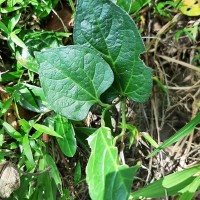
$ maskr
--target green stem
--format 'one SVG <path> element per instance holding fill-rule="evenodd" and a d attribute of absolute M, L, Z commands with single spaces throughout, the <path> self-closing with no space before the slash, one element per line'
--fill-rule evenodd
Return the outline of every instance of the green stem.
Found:
<path fill-rule="evenodd" d="M 101 120 L 101 127 L 105 127 L 105 119 L 104 121 L 106 113 L 106 112 L 111 109 L 113 105 L 109 105 L 103 110 Z"/>
<path fill-rule="evenodd" d="M 123 139 L 124 134 L 125 136 L 126 128 L 126 97 L 123 97 L 122 100 L 122 105 L 121 116 L 122 124 L 121 122 L 122 128 L 122 130 L 120 134 L 114 138 L 114 142 L 113 140 L 114 146 L 118 140 Z"/>
<path fill-rule="evenodd" d="M 113 104 L 111 106 L 110 104 L 106 104 L 100 101 L 98 102 L 100 106 L 102 106 L 104 109 L 102 113 L 101 124 L 102 128 L 103 127 L 105 126 L 105 122 L 104 118 L 105 120 L 105 115 L 108 110 L 109 110 L 120 101 L 120 99 L 118 100 Z"/>

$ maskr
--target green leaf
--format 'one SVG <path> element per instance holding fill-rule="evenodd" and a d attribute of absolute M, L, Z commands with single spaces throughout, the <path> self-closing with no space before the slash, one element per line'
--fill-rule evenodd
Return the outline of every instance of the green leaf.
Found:
<path fill-rule="evenodd" d="M 11 40 L 18 46 L 22 47 L 23 48 L 27 49 L 27 48 L 23 41 L 22 41 L 13 31 L 10 35 Z"/>
<path fill-rule="evenodd" d="M 24 71 L 16 71 L 14 72 L 8 72 L 1 74 L 0 75 L 0 82 L 3 83 L 8 82 L 12 82 L 14 80 L 18 80 L 21 76 L 23 72 Z"/>
<path fill-rule="evenodd" d="M 30 124 L 28 123 L 29 122 L 24 119 L 19 119 L 21 120 L 18 120 L 19 125 L 20 123 L 21 128 L 25 133 L 29 133 L 29 132 L 31 128 Z"/>
<path fill-rule="evenodd" d="M 113 140 L 110 129 L 105 127 L 102 127 L 89 137 L 88 141 L 91 148 L 92 152 L 87 165 L 86 172 L 87 175 L 86 180 L 89 186 L 89 190 L 91 198 L 95 200 L 108 200 L 112 199 L 117 200 L 122 200 L 128 199 L 129 194 L 134 176 L 139 166 L 131 167 L 130 168 L 126 165 L 119 165 L 119 161 L 117 148 L 112 144 Z"/>
<path fill-rule="evenodd" d="M 30 162 L 30 163 L 34 164 L 33 156 L 30 145 L 28 135 L 27 133 L 23 138 L 23 144 L 22 142 L 23 147 L 23 151 L 27 158 Z"/>
<path fill-rule="evenodd" d="M 162 145 L 155 149 L 152 153 L 147 156 L 147 158 L 149 158 L 153 156 L 161 150 L 169 146 L 178 141 L 187 135 L 191 133 L 191 131 L 193 131 L 196 126 L 196 125 L 200 124 L 200 112 L 199 112 L 194 119 L 193 119 L 186 125 L 182 128 L 176 133 L 171 137 L 165 141 Z"/>
<path fill-rule="evenodd" d="M 123 1 L 125 0 L 117 0 L 117 5 L 118 5 L 122 8 L 127 12 L 129 12 L 131 7 L 132 1 L 133 0 L 129 0 Z"/>
<path fill-rule="evenodd" d="M 143 198 L 158 198 L 165 197 L 167 191 L 168 196 L 169 195 L 173 195 L 181 193 L 181 190 L 191 184 L 196 177 L 194 176 L 192 176 L 200 170 L 200 165 L 197 165 L 197 166 L 183 170 L 183 171 L 176 172 L 172 174 L 168 175 L 163 178 L 156 181 L 137 191 L 133 192 L 130 196 L 131 197 L 134 199 Z"/>
<path fill-rule="evenodd" d="M 138 12 L 140 10 L 149 3 L 152 1 L 150 0 L 135 0 L 137 1 L 133 1 L 131 5 L 131 7 L 129 11 L 130 15 L 131 14 Z"/>
<path fill-rule="evenodd" d="M 13 101 L 13 97 L 10 97 L 7 101 L 2 104 L 0 112 L 0 117 L 2 117 L 4 113 L 6 113 L 9 108 L 10 108 Z"/>
<path fill-rule="evenodd" d="M 117 95 L 126 96 L 135 101 L 140 102 L 147 100 L 151 92 L 152 84 L 152 70 L 146 67 L 139 57 L 145 50 L 143 42 L 135 24 L 129 15 L 109 0 L 78 0 L 78 4 L 75 18 L 74 37 L 74 43 L 93 48 L 98 51 L 103 58 L 109 63 L 114 73 L 115 78 L 112 86 L 106 95 L 110 97 L 110 93 Z"/>
<path fill-rule="evenodd" d="M 87 152 L 87 154 L 90 154 L 90 151 L 89 146 L 86 139 L 91 135 L 98 129 L 96 128 L 80 127 L 75 127 L 75 130 L 77 142 L 81 147 L 84 151 L 85 152 Z"/>
<path fill-rule="evenodd" d="M 19 101 L 18 101 L 20 105 L 29 110 L 35 111 L 38 110 L 38 106 L 36 101 L 33 95 L 29 89 L 23 85 L 22 86 L 21 84 L 17 86 L 15 91 L 17 95 L 16 98 L 16 100 L 18 96 L 19 97 Z"/>
<path fill-rule="evenodd" d="M 10 136 L 11 137 L 15 139 L 20 142 L 22 141 L 22 135 L 17 131 L 9 124 L 6 122 L 2 120 L 0 120 L 1 125 L 5 128 L 6 131 Z"/>
<path fill-rule="evenodd" d="M 117 5 L 118 5 L 122 8 L 127 12 L 130 14 L 132 14 L 137 12 L 143 8 L 143 7 L 149 3 L 150 3 L 151 0 L 126 0 L 127 1 L 121 0 L 117 0 Z"/>
<path fill-rule="evenodd" d="M 60 135 L 52 129 L 44 125 L 38 124 L 34 124 L 33 127 L 34 128 L 39 131 L 49 135 L 61 138 L 63 137 Z"/>
<path fill-rule="evenodd" d="M 47 102 L 46 102 L 42 88 L 40 88 L 36 86 L 23 83 L 25 84 L 19 84 L 15 89 L 15 98 L 18 103 L 24 108 L 30 110 L 34 112 L 41 113 L 49 112 L 49 110 L 47 107 Z M 19 96 L 19 100 L 18 98 Z"/>
<path fill-rule="evenodd" d="M 34 50 L 35 51 L 39 51 L 57 47 L 62 46 L 62 41 L 63 35 L 61 35 L 61 33 L 56 34 L 56 33 L 48 31 L 38 32 L 34 32 L 30 31 L 32 32 L 24 32 L 22 38 L 24 42 L 28 49 L 19 49 L 19 51 L 17 54 L 17 59 L 20 64 L 24 67 L 34 72 L 38 73 L 38 65 L 33 55 Z M 65 37 L 69 37 L 69 34 L 66 33 Z"/>
<path fill-rule="evenodd" d="M 52 177 L 55 182 L 56 185 L 59 190 L 60 194 L 62 194 L 62 181 L 57 167 L 54 160 L 53 159 L 49 154 L 46 154 L 44 157 L 45 160 L 48 166 L 51 166 L 52 168 L 50 171 L 50 173 Z"/>
<path fill-rule="evenodd" d="M 60 134 L 63 138 L 57 138 L 57 140 L 62 151 L 65 155 L 69 157 L 73 157 L 76 151 L 77 146 L 76 142 L 75 133 L 72 125 L 71 122 L 64 118 L 59 115 L 58 115 L 55 120 L 54 122 L 55 126 L 55 131 Z"/>
<path fill-rule="evenodd" d="M 80 161 L 78 161 L 74 172 L 74 183 L 77 184 L 78 184 L 81 179 L 81 166 Z"/>
<path fill-rule="evenodd" d="M 192 183 L 188 185 L 188 189 L 185 193 L 184 192 L 178 200 L 187 200 L 185 199 L 189 200 L 193 200 L 192 199 L 194 196 L 196 191 L 200 185 L 200 176 L 197 176 Z"/>
<path fill-rule="evenodd" d="M 68 46 L 66 47 L 56 48 L 35 54 L 37 60 L 40 65 L 39 73 L 46 100 L 53 110 L 69 119 L 76 120 L 81 120 L 85 118 L 91 106 L 96 103 L 101 103 L 99 98 L 102 93 L 112 84 L 113 80 L 113 74 L 108 64 L 91 49 L 85 48 L 78 46 Z"/>
<path fill-rule="evenodd" d="M 18 22 L 21 16 L 21 14 L 16 14 L 13 18 L 12 17 L 8 23 L 8 28 L 9 32 L 12 32 L 14 28 Z"/>
<path fill-rule="evenodd" d="M 14 6 L 16 7 L 12 7 L 0 8 L 0 13 L 4 14 L 15 11 L 21 9 L 21 7 Z"/>
<path fill-rule="evenodd" d="M 2 30 L 6 35 L 10 35 L 8 34 L 10 33 L 8 29 L 4 23 L 0 21 L 0 30 Z"/>

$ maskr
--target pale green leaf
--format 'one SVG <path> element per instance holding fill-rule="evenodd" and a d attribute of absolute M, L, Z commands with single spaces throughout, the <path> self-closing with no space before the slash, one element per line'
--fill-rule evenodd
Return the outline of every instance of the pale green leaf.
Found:
<path fill-rule="evenodd" d="M 192 183 L 188 185 L 188 189 L 185 193 L 184 192 L 178 200 L 192 200 L 194 196 L 196 191 L 200 185 L 200 176 L 197 176 Z"/>
<path fill-rule="evenodd" d="M 8 23 L 8 28 L 9 32 L 12 32 L 14 28 L 18 22 L 21 16 L 21 14 L 17 14 L 13 17 L 12 17 Z"/>
<path fill-rule="evenodd" d="M 0 117 L 2 117 L 4 113 L 6 113 L 9 108 L 10 108 L 13 101 L 13 97 L 10 97 L 7 101 L 3 102 L 2 105 L 0 112 Z"/>
<path fill-rule="evenodd" d="M 27 49 L 27 48 L 23 41 L 13 32 L 10 34 L 10 38 L 16 45 L 21 47 Z"/>
<path fill-rule="evenodd" d="M 37 130 L 46 134 L 57 137 L 62 138 L 62 136 L 60 135 L 52 129 L 44 125 L 40 124 L 34 124 L 33 127 Z"/>
<path fill-rule="evenodd" d="M 6 122 L 2 120 L 0 120 L 1 124 L 5 129 L 6 131 L 10 136 L 11 137 L 15 139 L 20 142 L 22 141 L 22 135 L 17 131 L 9 124 Z"/>
<path fill-rule="evenodd" d="M 139 166 L 131 167 L 130 168 L 126 165 L 120 165 L 119 160 L 117 147 L 112 144 L 113 140 L 110 129 L 105 127 L 102 127 L 89 137 L 88 141 L 92 151 L 91 156 L 90 156 L 86 170 L 86 180 L 89 186 L 89 192 L 92 199 L 97 200 L 124 200 L 128 199 L 133 179 L 136 172 Z"/>
<path fill-rule="evenodd" d="M 95 51 L 88 48 L 77 46 L 66 46 L 68 47 L 63 47 L 51 49 L 44 52 L 35 53 L 37 61 L 40 65 L 39 72 L 40 78 L 46 99 L 48 103 L 53 110 L 69 119 L 77 120 L 81 120 L 85 118 L 91 106 L 96 103 L 100 102 L 99 98 L 102 93 L 112 84 L 113 80 L 113 75 L 112 71 L 109 66 L 100 56 L 96 55 Z"/>
<path fill-rule="evenodd" d="M 0 22 L 0 30 L 1 30 L 8 35 L 9 35 L 10 32 L 9 31 L 5 24 L 1 21 Z"/>
<path fill-rule="evenodd" d="M 131 17 L 120 8 L 109 0 L 78 0 L 78 2 L 75 19 L 74 35 L 74 43 L 89 47 L 95 49 L 110 65 L 114 73 L 115 78 L 112 87 L 108 90 L 107 97 L 119 95 L 122 96 L 126 96 L 135 101 L 139 102 L 143 102 L 148 99 L 151 92 L 152 84 L 152 70 L 146 67 L 139 57 L 145 50 L 143 42 L 136 26 Z"/>
<path fill-rule="evenodd" d="M 176 172 L 172 174 L 165 176 L 165 177 L 158 180 L 137 191 L 133 192 L 130 197 L 132 197 L 129 199 L 138 199 L 139 197 L 148 198 L 156 198 L 165 197 L 167 191 L 168 196 L 169 195 L 173 195 L 181 193 L 183 189 L 189 185 L 196 177 L 194 176 L 193 175 L 200 171 L 200 165 L 197 165 L 197 166 L 183 170 L 183 171 Z"/>
<path fill-rule="evenodd" d="M 29 161 L 29 162 L 34 164 L 33 156 L 29 141 L 28 134 L 26 134 L 23 138 L 22 147 L 23 145 L 23 151 Z"/>

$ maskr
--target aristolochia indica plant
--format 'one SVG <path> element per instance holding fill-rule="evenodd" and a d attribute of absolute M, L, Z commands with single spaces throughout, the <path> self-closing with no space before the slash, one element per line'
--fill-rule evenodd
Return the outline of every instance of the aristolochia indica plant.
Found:
<path fill-rule="evenodd" d="M 115 146 L 116 141 L 126 133 L 126 121 L 125 112 L 126 104 L 125 100 L 128 98 L 137 102 L 143 102 L 147 100 L 151 92 L 152 84 L 152 72 L 150 68 L 146 67 L 139 57 L 145 50 L 141 37 L 133 21 L 128 14 L 115 4 L 108 0 L 78 0 L 75 20 L 74 35 L 74 45 L 65 47 L 55 48 L 43 52 L 35 53 L 36 58 L 39 64 L 39 74 L 42 86 L 48 103 L 54 111 L 69 119 L 76 120 L 83 120 L 87 115 L 92 105 L 97 104 L 102 105 L 104 112 L 113 107 L 111 103 L 117 96 L 122 103 L 122 111 L 121 133 L 114 139 L 109 128 L 105 126 L 104 113 L 102 115 L 102 123 L 100 128 L 87 139 L 92 151 L 88 163 L 86 171 L 87 175 L 86 179 L 89 186 L 90 197 L 95 200 L 107 199 L 120 200 L 128 199 L 130 192 L 132 182 L 135 174 L 139 166 L 129 167 L 126 165 L 120 165 L 117 148 Z M 103 103 L 102 99 L 107 101 Z"/>

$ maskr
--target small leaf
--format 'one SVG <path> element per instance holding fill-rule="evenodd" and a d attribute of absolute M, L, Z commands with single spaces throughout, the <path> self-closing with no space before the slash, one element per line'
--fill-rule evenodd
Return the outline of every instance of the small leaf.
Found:
<path fill-rule="evenodd" d="M 76 151 L 77 146 L 76 142 L 75 133 L 72 125 L 71 122 L 64 118 L 58 115 L 55 120 L 54 122 L 55 126 L 55 131 L 60 134 L 63 138 L 57 138 L 57 140 L 62 151 L 65 155 L 69 157 L 73 157 Z"/>
<path fill-rule="evenodd" d="M 0 117 L 2 117 L 5 112 L 6 114 L 6 111 L 10 108 L 13 101 L 13 97 L 10 97 L 7 101 L 3 103 L 0 111 Z"/>
<path fill-rule="evenodd" d="M 16 87 L 15 92 L 16 96 L 15 97 L 16 101 L 24 108 L 30 110 L 34 112 L 41 113 L 49 112 L 49 109 L 46 107 L 48 106 L 46 101 L 44 95 L 42 88 L 33 85 L 27 84 L 20 84 Z M 19 99 L 16 98 L 19 97 Z"/>
<path fill-rule="evenodd" d="M 23 151 L 29 161 L 33 164 L 34 164 L 33 156 L 29 141 L 28 134 L 26 134 L 23 138 L 23 142 L 22 143 L 23 147 Z"/>
<path fill-rule="evenodd" d="M 27 49 L 27 48 L 23 41 L 22 41 L 13 31 L 10 35 L 11 40 L 18 46 L 22 47 L 23 48 Z"/>
<path fill-rule="evenodd" d="M 2 120 L 0 120 L 1 125 L 5 128 L 6 131 L 10 136 L 11 137 L 15 139 L 20 142 L 22 141 L 22 135 L 17 131 L 9 124 L 6 122 Z"/>
<path fill-rule="evenodd" d="M 62 181 L 57 167 L 54 160 L 53 159 L 49 154 L 46 154 L 44 157 L 45 160 L 47 164 L 47 166 L 51 166 L 52 168 L 50 171 L 50 173 L 52 177 L 55 182 L 57 187 L 58 187 L 60 194 L 62 194 Z"/>
<path fill-rule="evenodd" d="M 33 127 L 37 130 L 49 135 L 61 138 L 63 137 L 60 135 L 52 129 L 44 125 L 38 124 L 34 124 Z"/>
<path fill-rule="evenodd" d="M 81 166 L 80 161 L 78 161 L 74 172 L 74 183 L 77 184 L 78 184 L 81 179 Z"/>
<path fill-rule="evenodd" d="M 87 175 L 86 180 L 89 186 L 89 190 L 91 198 L 95 200 L 97 199 L 102 200 L 100 199 L 111 200 L 109 199 L 118 200 L 122 200 L 128 199 L 133 179 L 136 172 L 139 166 L 131 167 L 130 168 L 126 165 L 120 166 L 119 161 L 117 148 L 112 144 L 113 140 L 110 129 L 105 127 L 102 127 L 89 137 L 88 140 L 90 146 L 92 150 L 92 152 L 87 165 L 86 172 Z"/>
<path fill-rule="evenodd" d="M 10 35 L 8 34 L 10 33 L 8 29 L 4 23 L 0 21 L 0 30 L 2 30 L 6 35 Z"/>
<path fill-rule="evenodd" d="M 96 103 L 100 102 L 99 96 L 112 84 L 113 80 L 113 74 L 109 66 L 102 58 L 98 56 L 96 52 L 90 49 L 78 46 L 68 46 L 66 47 L 56 48 L 35 54 L 37 60 L 40 65 L 39 74 L 42 85 L 46 99 L 49 104 L 53 110 L 69 119 L 76 120 L 81 120 L 85 118 L 91 106 Z"/>
<path fill-rule="evenodd" d="M 16 14 L 14 17 L 9 20 L 8 24 L 8 28 L 9 32 L 12 32 L 14 28 L 18 22 L 21 16 L 21 14 Z"/>
<path fill-rule="evenodd" d="M 122 96 L 126 96 L 135 101 L 139 102 L 143 102 L 148 99 L 151 92 L 152 84 L 152 70 L 144 65 L 144 64 L 139 57 L 145 50 L 143 42 L 134 22 L 128 14 L 109 0 L 78 0 L 78 2 L 75 19 L 74 35 L 74 43 L 89 47 L 97 50 L 100 54 L 110 65 L 114 73 L 115 78 L 112 87 L 107 91 L 107 96 L 110 96 L 110 93 L 118 95 Z"/>
<path fill-rule="evenodd" d="M 0 75 L 0 82 L 3 83 L 8 82 L 12 82 L 14 80 L 18 80 L 21 76 L 23 72 L 24 71 L 19 71 L 9 72 L 8 70 L 8 72 L 1 74 Z"/>

